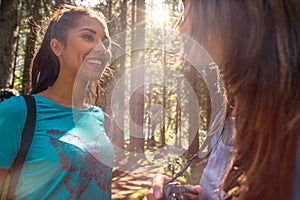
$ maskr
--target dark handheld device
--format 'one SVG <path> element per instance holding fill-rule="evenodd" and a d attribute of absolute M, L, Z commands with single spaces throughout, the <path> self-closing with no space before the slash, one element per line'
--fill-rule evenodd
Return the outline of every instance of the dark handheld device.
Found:
<path fill-rule="evenodd" d="M 200 160 L 199 165 L 206 163 L 210 154 L 210 153 L 217 143 L 216 142 L 211 148 L 209 145 L 216 132 L 214 132 L 214 134 L 208 136 L 205 140 L 203 144 L 198 151 L 189 158 L 185 166 L 172 178 L 164 184 L 163 195 L 163 199 L 166 200 L 188 200 L 184 193 L 188 193 L 196 195 L 198 195 L 199 194 L 197 190 L 192 189 L 190 186 L 186 185 L 180 185 L 176 182 L 175 182 L 177 178 L 183 174 L 190 165 L 193 160 L 197 158 Z M 221 137 L 221 133 L 217 138 L 217 142 L 218 142 Z M 207 153 L 203 154 L 203 153 L 206 148 L 208 148 L 208 149 Z M 223 131 L 223 126 L 222 129 Z"/>
<path fill-rule="evenodd" d="M 198 195 L 199 194 L 197 190 L 192 189 L 190 186 L 186 185 L 179 185 L 179 184 L 175 182 L 171 182 L 164 185 L 163 194 L 163 199 L 166 200 L 187 200 L 187 199 L 184 194 L 186 193 L 190 193 L 196 195 Z"/>

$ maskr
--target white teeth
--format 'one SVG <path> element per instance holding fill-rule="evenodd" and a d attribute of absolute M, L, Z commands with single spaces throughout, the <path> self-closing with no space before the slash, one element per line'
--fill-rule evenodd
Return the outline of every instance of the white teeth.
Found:
<path fill-rule="evenodd" d="M 102 61 L 101 60 L 93 59 L 88 59 L 87 61 L 92 64 L 97 64 L 102 65 Z"/>

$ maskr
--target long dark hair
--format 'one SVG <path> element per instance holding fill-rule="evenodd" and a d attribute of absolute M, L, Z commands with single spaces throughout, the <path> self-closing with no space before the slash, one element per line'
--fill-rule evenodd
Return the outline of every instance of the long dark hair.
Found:
<path fill-rule="evenodd" d="M 95 18 L 102 22 L 102 24 L 106 26 L 106 20 L 104 16 L 101 12 L 97 12 L 85 7 L 78 7 L 67 5 L 63 5 L 55 11 L 52 17 L 49 21 L 49 24 L 46 30 L 44 37 L 36 55 L 34 57 L 31 64 L 31 82 L 32 86 L 31 93 L 38 93 L 47 89 L 48 87 L 53 85 L 57 78 L 60 70 L 59 60 L 53 52 L 50 46 L 50 41 L 54 38 L 66 45 L 67 39 L 68 31 L 78 25 L 78 20 L 83 16 L 87 16 Z M 109 37 L 107 27 L 104 27 L 108 38 Z"/>
<path fill-rule="evenodd" d="M 238 195 L 240 199 L 293 199 L 297 153 L 299 146 L 300 122 L 300 54 L 299 50 L 300 18 L 299 12 L 300 2 L 296 0 L 199 0 L 186 0 L 185 4 L 184 19 L 191 21 L 191 36 L 198 40 L 202 45 L 212 51 L 216 48 L 221 48 L 222 59 L 219 65 L 224 81 L 231 91 L 235 101 L 237 119 L 236 123 L 237 133 L 235 144 L 236 152 L 233 156 L 232 161 L 225 176 L 221 189 L 227 189 L 227 196 Z M 221 42 L 218 47 L 208 47 L 217 37 Z"/>

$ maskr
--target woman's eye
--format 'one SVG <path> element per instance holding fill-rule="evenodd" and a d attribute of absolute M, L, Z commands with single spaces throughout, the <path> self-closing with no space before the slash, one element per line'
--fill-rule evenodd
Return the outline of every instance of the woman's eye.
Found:
<path fill-rule="evenodd" d="M 82 37 L 87 40 L 92 41 L 94 40 L 94 37 L 92 35 L 86 34 L 87 35 L 83 35 Z"/>

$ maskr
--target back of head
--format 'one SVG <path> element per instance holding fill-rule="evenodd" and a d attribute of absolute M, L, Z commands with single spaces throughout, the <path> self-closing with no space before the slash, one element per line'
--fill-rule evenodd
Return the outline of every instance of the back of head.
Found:
<path fill-rule="evenodd" d="M 239 186 L 233 189 L 240 194 L 240 198 L 249 199 L 291 199 L 293 195 L 295 167 L 298 146 L 299 142 L 300 122 L 300 54 L 299 50 L 300 22 L 300 2 L 295 0 L 249 0 L 185 0 L 185 20 L 191 20 L 191 35 L 196 39 L 213 55 L 218 57 L 218 64 L 226 86 L 234 96 L 237 116 L 237 130 L 236 147 L 239 157 L 234 156 L 235 164 L 238 169 L 238 173 L 232 173 L 226 178 L 225 187 L 231 190 L 236 180 L 229 177 L 239 177 Z M 215 51 L 221 52 L 216 55 Z"/>

